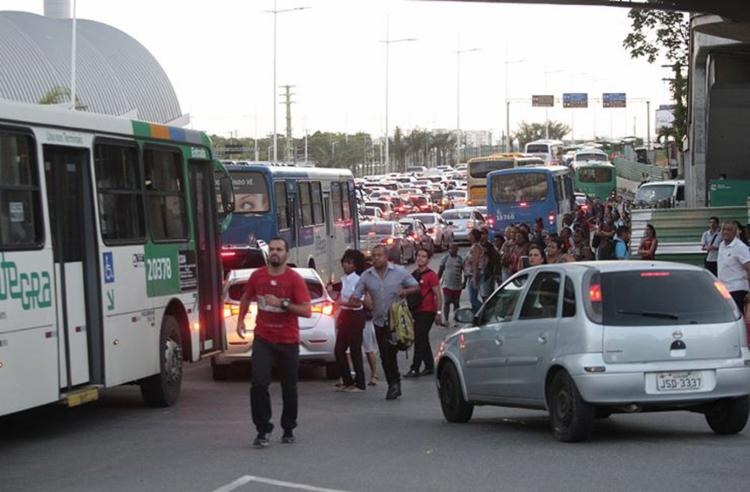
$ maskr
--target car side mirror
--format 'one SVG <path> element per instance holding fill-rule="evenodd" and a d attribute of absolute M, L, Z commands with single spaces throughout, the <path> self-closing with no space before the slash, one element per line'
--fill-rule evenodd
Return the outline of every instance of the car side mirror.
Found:
<path fill-rule="evenodd" d="M 220 179 L 220 192 L 223 212 L 227 214 L 233 212 L 235 207 L 234 197 L 231 179 L 229 176 L 222 176 Z"/>
<path fill-rule="evenodd" d="M 454 320 L 458 323 L 464 325 L 471 325 L 474 323 L 475 317 L 473 312 L 471 308 L 462 308 L 455 311 L 454 316 Z"/>

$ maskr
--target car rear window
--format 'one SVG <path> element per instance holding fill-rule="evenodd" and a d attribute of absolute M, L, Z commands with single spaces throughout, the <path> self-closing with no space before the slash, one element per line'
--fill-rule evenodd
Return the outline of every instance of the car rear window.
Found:
<path fill-rule="evenodd" d="M 467 210 L 468 211 L 459 211 L 443 212 L 442 217 L 446 220 L 463 220 L 471 218 L 471 211 Z"/>
<path fill-rule="evenodd" d="M 723 298 L 715 283 L 715 279 L 710 274 L 698 271 L 650 270 L 644 271 L 610 272 L 601 274 L 602 312 L 604 325 L 629 326 L 723 323 L 735 321 L 733 309 L 727 300 Z"/>
<path fill-rule="evenodd" d="M 323 285 L 318 281 L 311 279 L 304 279 L 307 286 L 310 297 L 313 300 L 323 297 Z M 237 282 L 231 285 L 228 290 L 228 299 L 239 302 L 245 290 L 246 281 L 240 281 L 242 282 Z"/>

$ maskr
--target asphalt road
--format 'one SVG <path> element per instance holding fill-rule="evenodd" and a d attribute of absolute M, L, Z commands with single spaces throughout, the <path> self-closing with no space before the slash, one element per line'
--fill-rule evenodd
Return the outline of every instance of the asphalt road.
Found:
<path fill-rule="evenodd" d="M 299 425 L 296 445 L 280 444 L 280 431 L 274 431 L 270 448 L 258 450 L 250 446 L 255 433 L 249 418 L 249 377 L 241 374 L 227 382 L 213 382 L 208 364 L 204 362 L 186 368 L 181 398 L 175 407 L 155 410 L 144 407 L 137 387 L 127 386 L 106 391 L 100 401 L 73 409 L 51 406 L 0 418 L 0 491 L 52 490 L 61 491 L 269 491 L 292 490 L 400 491 L 589 490 L 645 490 L 678 491 L 714 489 L 744 491 L 750 489 L 750 429 L 737 436 L 717 437 L 710 431 L 702 415 L 678 412 L 656 414 L 616 415 L 598 422 L 590 442 L 563 445 L 552 438 L 545 412 L 479 406 L 468 424 L 447 424 L 442 417 L 433 378 L 403 381 L 403 397 L 396 401 L 384 401 L 384 383 L 361 394 L 336 393 L 320 368 L 305 368 L 301 371 Z M 276 383 L 272 387 L 276 423 L 280 412 L 280 389 Z M 447 330 L 434 327 L 433 339 L 437 341 Z M 408 360 L 400 357 L 402 372 L 408 369 Z"/>

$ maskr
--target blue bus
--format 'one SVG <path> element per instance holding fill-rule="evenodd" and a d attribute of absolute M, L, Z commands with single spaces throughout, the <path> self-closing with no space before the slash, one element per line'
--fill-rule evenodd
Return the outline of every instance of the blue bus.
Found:
<path fill-rule="evenodd" d="M 324 281 L 338 279 L 341 275 L 340 259 L 346 249 L 358 247 L 358 219 L 354 180 L 351 170 L 328 168 L 271 166 L 258 163 L 244 165 L 225 165 L 233 185 L 235 208 L 231 215 L 224 218 L 224 229 L 221 235 L 223 257 L 231 257 L 251 245 L 267 243 L 272 238 L 278 236 L 287 240 L 290 246 L 289 263 L 299 267 L 308 267 L 316 269 Z"/>
<path fill-rule="evenodd" d="M 559 233 L 562 228 L 562 216 L 575 210 L 574 200 L 573 177 L 569 169 L 564 166 L 531 166 L 518 168 L 494 171 L 488 175 L 487 186 L 487 213 L 492 229 L 490 235 L 501 234 L 508 225 L 526 223 L 533 229 L 536 218 L 542 218 L 546 231 Z"/>

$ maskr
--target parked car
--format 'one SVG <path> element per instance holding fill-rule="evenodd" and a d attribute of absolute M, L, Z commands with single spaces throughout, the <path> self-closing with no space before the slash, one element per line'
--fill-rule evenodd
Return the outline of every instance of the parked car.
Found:
<path fill-rule="evenodd" d="M 450 422 L 468 422 L 476 404 L 487 404 L 548 410 L 554 437 L 567 442 L 585 440 L 592 431 L 594 419 L 618 413 L 682 410 L 704 413 L 710 428 L 717 434 L 736 434 L 745 427 L 749 411 L 750 379 L 750 355 L 744 321 L 725 286 L 703 268 L 668 262 L 619 261 L 570 263 L 539 266 L 519 271 L 494 292 L 474 316 L 469 308 L 456 311 L 455 319 L 462 327 L 442 341 L 437 354 L 437 383 L 443 415 Z"/>
<path fill-rule="evenodd" d="M 448 245 L 453 242 L 452 226 L 448 222 L 444 220 L 440 214 L 436 213 L 418 213 L 416 214 L 411 214 L 407 217 L 413 217 L 418 219 L 423 223 L 426 228 L 426 232 L 432 239 L 436 251 L 441 251 L 447 249 Z"/>
<path fill-rule="evenodd" d="M 328 294 L 322 281 L 315 270 L 310 268 L 294 268 L 303 278 L 308 289 L 312 304 L 312 316 L 308 318 L 299 318 L 300 332 L 299 355 L 300 362 L 325 366 L 327 378 L 339 377 L 334 354 L 335 340 L 334 303 Z M 240 300 L 248 280 L 255 269 L 233 270 L 226 280 L 223 291 L 224 306 L 223 314 L 227 344 L 227 350 L 211 357 L 212 374 L 215 381 L 229 378 L 232 364 L 243 363 L 248 364 L 252 358 L 255 322 L 257 311 L 257 303 L 251 301 L 245 321 L 247 332 L 244 339 L 237 334 L 236 329 L 238 321 Z"/>
<path fill-rule="evenodd" d="M 462 243 L 468 243 L 471 229 L 481 230 L 484 226 L 484 217 L 475 209 L 468 206 L 463 208 L 456 208 L 448 210 L 442 213 L 441 217 L 451 226 L 452 232 L 452 237 L 455 242 Z"/>
<path fill-rule="evenodd" d="M 634 208 L 672 208 L 685 206 L 685 184 L 684 180 L 670 180 L 668 181 L 657 181 L 645 183 L 639 186 L 634 199 Z"/>
<path fill-rule="evenodd" d="M 399 222 L 404 228 L 405 234 L 413 243 L 415 250 L 419 248 L 420 246 L 425 248 L 432 254 L 435 250 L 435 244 L 431 236 L 427 232 L 427 228 L 421 220 L 412 215 L 401 218 Z"/>
<path fill-rule="evenodd" d="M 364 222 L 359 224 L 360 248 L 368 259 L 371 258 L 372 248 L 379 244 L 385 246 L 388 259 L 393 262 L 402 265 L 416 260 L 416 251 L 415 244 L 407 234 L 404 228 L 399 222 L 391 221 L 381 221 L 379 222 Z"/>
<path fill-rule="evenodd" d="M 392 205 L 390 201 L 382 200 L 372 200 L 364 202 L 366 207 L 376 207 L 380 208 L 382 213 L 385 220 L 393 220 L 396 215 L 393 209 Z"/>

